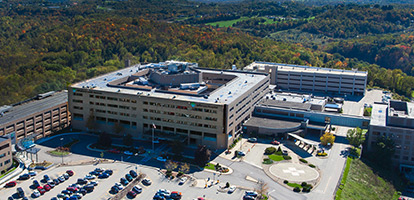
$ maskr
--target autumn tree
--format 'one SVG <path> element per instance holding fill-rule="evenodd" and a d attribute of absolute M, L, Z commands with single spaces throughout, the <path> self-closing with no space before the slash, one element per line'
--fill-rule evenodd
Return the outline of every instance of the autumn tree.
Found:
<path fill-rule="evenodd" d="M 326 133 L 320 137 L 321 144 L 324 145 L 329 145 L 327 144 L 333 145 L 334 141 L 335 141 L 335 137 L 332 133 L 328 132 L 324 132 Z"/>

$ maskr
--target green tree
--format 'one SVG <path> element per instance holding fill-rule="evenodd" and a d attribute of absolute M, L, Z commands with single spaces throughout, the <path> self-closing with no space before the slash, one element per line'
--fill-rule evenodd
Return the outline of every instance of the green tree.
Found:
<path fill-rule="evenodd" d="M 346 137 L 350 144 L 355 147 L 355 148 L 360 146 L 360 145 L 364 143 L 365 139 L 365 135 L 363 133 L 362 129 L 358 127 L 355 129 L 349 129 L 347 132 L 347 133 Z"/>
<path fill-rule="evenodd" d="M 199 145 L 196 151 L 195 152 L 194 159 L 197 164 L 201 167 L 203 167 L 209 162 L 211 155 L 211 151 L 204 145 Z"/>
<path fill-rule="evenodd" d="M 393 155 L 395 151 L 395 142 L 390 137 L 386 136 L 381 136 L 383 137 L 378 138 L 373 148 L 373 157 L 375 162 L 383 164 L 388 165 L 391 163 L 391 158 Z"/>

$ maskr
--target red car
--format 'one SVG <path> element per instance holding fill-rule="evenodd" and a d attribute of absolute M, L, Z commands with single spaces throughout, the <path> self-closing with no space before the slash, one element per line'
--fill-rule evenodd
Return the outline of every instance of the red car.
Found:
<path fill-rule="evenodd" d="M 11 181 L 9 182 L 4 186 L 7 187 L 13 187 L 17 185 L 17 182 L 15 181 Z"/>
<path fill-rule="evenodd" d="M 121 151 L 117 149 L 112 149 L 108 150 L 108 152 L 118 154 L 122 153 L 121 152 Z"/>
<path fill-rule="evenodd" d="M 130 197 L 135 198 L 137 195 L 137 193 L 133 191 L 129 191 L 127 195 Z"/>
<path fill-rule="evenodd" d="M 72 192 L 74 192 L 78 191 L 78 188 L 74 187 L 69 187 L 66 189 Z"/>
<path fill-rule="evenodd" d="M 51 189 L 50 185 L 46 184 L 43 186 L 43 189 L 47 191 L 51 190 Z"/>
<path fill-rule="evenodd" d="M 73 176 L 74 174 L 75 173 L 71 170 L 67 170 L 66 172 L 69 176 Z"/>
<path fill-rule="evenodd" d="M 37 187 L 37 189 L 42 196 L 46 191 L 42 186 L 38 186 L 40 187 Z"/>
<path fill-rule="evenodd" d="M 275 140 L 270 143 L 274 145 L 279 145 L 281 143 Z"/>

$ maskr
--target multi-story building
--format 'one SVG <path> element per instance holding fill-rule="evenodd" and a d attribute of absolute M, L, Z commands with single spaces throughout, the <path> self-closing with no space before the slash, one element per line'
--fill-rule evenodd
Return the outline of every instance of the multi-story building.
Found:
<path fill-rule="evenodd" d="M 254 62 L 243 69 L 245 70 L 269 73 L 270 75 L 271 84 L 277 86 L 277 88 L 293 91 L 302 91 L 333 94 L 365 95 L 367 81 L 367 71 L 345 70 L 325 68 L 284 64 L 264 62 Z"/>
<path fill-rule="evenodd" d="M 388 104 L 380 103 L 373 105 L 371 118 L 367 140 L 368 151 L 372 150 L 378 138 L 383 136 L 392 138 L 395 143 L 395 153 L 392 159 L 395 165 L 399 165 L 401 170 L 413 174 L 410 176 L 414 177 L 414 103 L 391 100 Z"/>
<path fill-rule="evenodd" d="M 8 170 L 12 165 L 13 164 L 12 157 L 12 147 L 10 138 L 6 137 L 0 137 L 0 170 L 1 174 L 2 174 Z"/>
<path fill-rule="evenodd" d="M 18 140 L 28 137 L 32 137 L 36 139 L 49 135 L 56 128 L 63 128 L 69 125 L 70 119 L 70 114 L 67 108 L 68 106 L 67 101 L 68 95 L 67 91 L 62 91 L 60 92 L 50 92 L 38 95 L 38 96 L 29 100 L 10 106 L 4 106 L 0 108 L 0 136 L 7 136 L 11 138 L 13 145 Z"/>
<path fill-rule="evenodd" d="M 168 61 L 162 63 L 133 66 L 72 85 L 69 91 L 69 105 L 73 117 L 72 124 L 74 128 L 84 130 L 91 129 L 96 132 L 105 132 L 113 134 L 130 134 L 136 138 L 152 138 L 152 130 L 159 139 L 178 139 L 189 144 L 205 144 L 212 148 L 225 149 L 232 142 L 234 137 L 240 132 L 242 123 L 251 116 L 254 106 L 267 92 L 269 84 L 269 74 L 241 71 L 235 71 L 199 68 L 195 63 Z"/>

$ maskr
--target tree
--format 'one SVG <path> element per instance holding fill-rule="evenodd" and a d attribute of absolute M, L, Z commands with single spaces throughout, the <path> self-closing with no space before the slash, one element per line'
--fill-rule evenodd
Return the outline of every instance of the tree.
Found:
<path fill-rule="evenodd" d="M 112 142 L 112 138 L 110 137 L 111 136 L 105 133 L 101 133 L 103 134 L 100 134 L 97 142 L 99 146 L 100 145 L 102 147 L 107 148 L 111 146 Z"/>
<path fill-rule="evenodd" d="M 268 187 L 267 183 L 266 183 L 262 180 L 258 180 L 257 184 L 256 189 L 259 195 L 259 199 L 261 199 L 263 196 L 264 195 L 267 193 Z"/>
<path fill-rule="evenodd" d="M 120 134 L 124 129 L 124 127 L 118 122 L 117 121 L 114 125 L 113 130 L 116 134 Z"/>
<path fill-rule="evenodd" d="M 363 133 L 361 128 L 357 127 L 356 129 L 349 129 L 347 132 L 347 133 L 346 137 L 350 144 L 355 147 L 359 147 L 360 145 L 364 143 L 365 139 L 365 135 Z"/>
<path fill-rule="evenodd" d="M 374 161 L 376 161 L 379 163 L 381 163 L 390 164 L 391 158 L 395 151 L 395 144 L 393 140 L 389 137 L 387 136 L 383 136 L 379 138 L 378 139 L 373 148 L 373 149 L 375 153 L 373 153 Z"/>
<path fill-rule="evenodd" d="M 211 155 L 211 151 L 204 145 L 199 145 L 195 153 L 194 159 L 197 164 L 201 167 L 203 167 L 209 162 Z"/>
<path fill-rule="evenodd" d="M 165 163 L 165 169 L 166 167 L 167 171 L 171 171 L 177 168 L 178 166 L 178 164 L 176 162 L 169 160 Z"/>
<path fill-rule="evenodd" d="M 127 146 L 132 146 L 134 141 L 133 140 L 133 139 L 131 134 L 127 134 L 127 135 L 123 137 L 123 144 Z"/>
<path fill-rule="evenodd" d="M 328 144 L 333 145 L 334 141 L 335 141 L 335 137 L 332 133 L 328 132 L 324 132 L 326 133 L 322 136 L 320 138 L 322 145 L 326 145 Z"/>
<path fill-rule="evenodd" d="M 190 165 L 188 163 L 184 163 L 181 165 L 179 170 L 185 174 L 189 172 L 190 168 Z"/>

